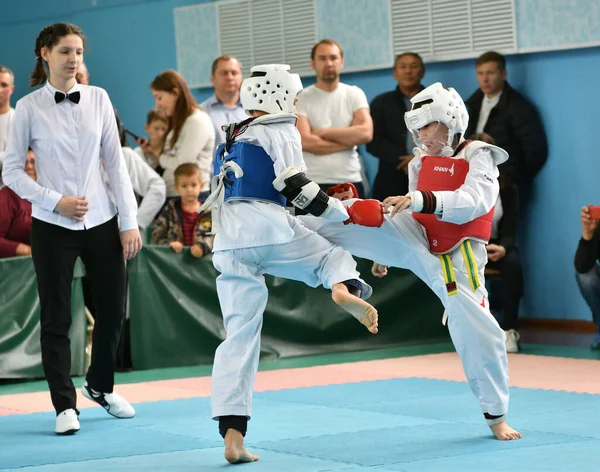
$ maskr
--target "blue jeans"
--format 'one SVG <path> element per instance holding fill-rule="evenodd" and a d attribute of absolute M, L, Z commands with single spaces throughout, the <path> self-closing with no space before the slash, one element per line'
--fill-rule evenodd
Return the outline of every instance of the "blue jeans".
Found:
<path fill-rule="evenodd" d="M 585 273 L 576 273 L 576 279 L 582 295 L 592 312 L 592 319 L 597 328 L 597 332 L 600 336 L 600 265 L 597 264 L 589 271 Z"/>

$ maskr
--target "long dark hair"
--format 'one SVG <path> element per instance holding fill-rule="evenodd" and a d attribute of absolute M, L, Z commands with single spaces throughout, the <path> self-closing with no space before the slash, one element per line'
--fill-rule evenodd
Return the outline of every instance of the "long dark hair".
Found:
<path fill-rule="evenodd" d="M 116 109 L 116 107 L 114 110 L 116 121 L 118 132 L 121 147 L 127 147 L 129 146 L 126 133 L 125 134 L 125 129 Z"/>
<path fill-rule="evenodd" d="M 41 56 L 41 51 L 44 46 L 50 50 L 57 45 L 61 38 L 73 34 L 79 36 L 82 40 L 85 49 L 85 37 L 81 29 L 76 25 L 69 23 L 57 23 L 46 27 L 40 31 L 35 43 L 35 47 L 36 65 L 30 77 L 30 85 L 31 87 L 43 84 L 47 79 L 47 73 L 44 65 L 44 61 Z"/>
<path fill-rule="evenodd" d="M 155 91 L 160 91 L 172 93 L 174 89 L 178 89 L 179 93 L 173 114 L 169 119 L 168 126 L 169 133 L 173 129 L 173 135 L 169 145 L 172 149 L 179 137 L 182 128 L 186 119 L 194 113 L 199 107 L 183 77 L 177 72 L 173 70 L 165 70 L 155 77 L 150 84 L 150 88 Z"/>

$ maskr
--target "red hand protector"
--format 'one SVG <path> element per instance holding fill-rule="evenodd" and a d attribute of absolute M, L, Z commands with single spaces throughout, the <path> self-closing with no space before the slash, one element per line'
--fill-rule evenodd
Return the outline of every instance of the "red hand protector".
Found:
<path fill-rule="evenodd" d="M 358 200 L 348 207 L 347 208 L 350 217 L 351 218 L 344 223 L 352 223 L 364 226 L 377 227 L 381 227 L 384 221 L 383 207 L 380 201 L 372 199 L 368 199 L 366 200 Z"/>
<path fill-rule="evenodd" d="M 336 198 L 343 201 L 348 199 L 359 198 L 358 192 L 355 186 L 351 183 L 343 183 L 327 188 L 326 194 L 331 197 Z"/>

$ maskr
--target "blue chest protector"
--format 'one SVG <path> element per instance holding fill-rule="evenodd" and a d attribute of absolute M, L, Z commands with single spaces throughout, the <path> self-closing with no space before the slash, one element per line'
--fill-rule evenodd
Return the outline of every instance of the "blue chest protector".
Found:
<path fill-rule="evenodd" d="M 216 151 L 214 165 L 214 174 L 218 175 L 224 162 L 234 161 L 242 170 L 244 174 L 237 179 L 232 171 L 227 173 L 225 179 L 225 192 L 224 201 L 235 200 L 254 200 L 270 202 L 285 207 L 286 198 L 274 188 L 272 182 L 276 178 L 272 160 L 262 147 L 241 141 L 231 143 L 228 153 L 225 157 L 225 144 L 219 145 Z"/>

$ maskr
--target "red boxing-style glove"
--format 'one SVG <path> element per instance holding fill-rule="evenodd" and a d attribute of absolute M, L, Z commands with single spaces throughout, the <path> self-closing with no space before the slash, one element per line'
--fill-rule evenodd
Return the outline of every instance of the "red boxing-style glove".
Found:
<path fill-rule="evenodd" d="M 331 197 L 336 198 L 342 201 L 355 198 L 359 198 L 358 192 L 355 186 L 351 183 L 342 183 L 331 187 L 327 188 L 326 194 Z"/>
<path fill-rule="evenodd" d="M 372 227 L 381 227 L 384 221 L 383 207 L 380 201 L 372 199 L 368 199 L 364 200 L 358 200 L 351 205 L 347 209 L 350 219 L 345 222 L 346 225 L 350 223 Z"/>

